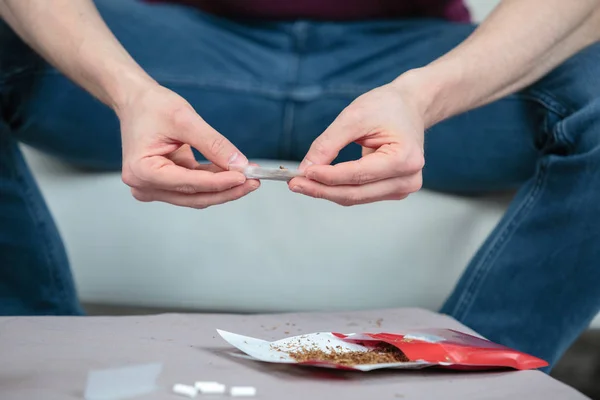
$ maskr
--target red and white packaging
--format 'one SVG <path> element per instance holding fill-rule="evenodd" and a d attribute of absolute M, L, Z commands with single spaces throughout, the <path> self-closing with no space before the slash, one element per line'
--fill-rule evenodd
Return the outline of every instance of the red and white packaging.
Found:
<path fill-rule="evenodd" d="M 417 331 L 407 331 L 396 333 L 359 333 L 345 334 L 330 332 L 320 332 L 290 337 L 272 342 L 217 330 L 223 339 L 246 355 L 234 354 L 241 357 L 271 363 L 294 364 L 331 368 L 364 371 L 387 368 L 402 369 L 419 369 L 430 367 L 464 370 L 482 370 L 506 368 L 521 370 L 542 368 L 548 365 L 544 360 L 468 334 L 448 329 L 421 329 Z M 287 352 L 306 348 L 317 349 L 328 352 L 333 349 L 337 352 L 368 351 L 382 343 L 392 345 L 401 351 L 410 360 L 405 362 L 374 364 L 341 365 L 331 361 L 313 360 L 298 362 Z"/>

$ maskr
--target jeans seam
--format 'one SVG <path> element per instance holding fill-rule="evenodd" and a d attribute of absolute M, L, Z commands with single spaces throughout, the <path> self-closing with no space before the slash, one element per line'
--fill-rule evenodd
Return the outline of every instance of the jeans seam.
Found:
<path fill-rule="evenodd" d="M 475 267 L 475 271 L 472 275 L 468 283 L 456 305 L 452 314 L 458 319 L 464 319 L 464 317 L 472 307 L 473 301 L 481 287 L 480 283 L 485 279 L 491 269 L 494 262 L 497 258 L 499 252 L 510 239 L 522 221 L 529 213 L 538 198 L 546 179 L 547 164 L 548 160 L 543 160 L 540 164 L 540 168 L 537 174 L 536 180 L 534 185 L 511 218 L 506 224 L 490 248 Z"/>
<path fill-rule="evenodd" d="M 518 227 L 521 222 L 528 214 L 532 208 L 545 182 L 547 166 L 548 160 L 542 159 L 539 165 L 539 169 L 536 174 L 535 183 L 514 213 L 497 234 L 495 239 L 487 251 L 481 258 L 479 262 L 474 266 L 475 271 L 473 272 L 453 310 L 453 315 L 460 319 L 464 317 L 470 310 L 483 281 L 488 274 L 499 252 L 510 239 Z M 568 109 L 551 95 L 545 92 L 537 90 L 531 90 L 528 92 L 521 92 L 511 95 L 516 98 L 536 102 L 547 110 L 563 118 L 568 114 Z M 554 129 L 544 129 L 547 134 L 555 135 L 555 140 L 562 135 L 559 125 Z"/>
<path fill-rule="evenodd" d="M 569 108 L 562 103 L 558 100 L 551 94 L 547 92 L 540 90 L 530 90 L 529 93 L 519 93 L 518 96 L 519 97 L 537 102 L 549 111 L 553 112 L 562 118 L 564 118 L 568 115 L 573 113 L 574 111 Z"/>
<path fill-rule="evenodd" d="M 574 113 L 575 111 L 566 106 L 549 93 L 541 90 L 532 90 L 529 98 L 537 102 L 546 108 L 547 111 L 554 114 L 559 117 L 559 121 L 553 126 L 555 127 L 548 126 L 548 122 L 546 121 L 547 126 L 545 131 L 549 134 L 553 135 L 553 138 L 556 142 L 567 146 L 570 151 L 572 151 L 574 145 L 571 139 L 565 133 L 562 122 L 566 117 Z"/>

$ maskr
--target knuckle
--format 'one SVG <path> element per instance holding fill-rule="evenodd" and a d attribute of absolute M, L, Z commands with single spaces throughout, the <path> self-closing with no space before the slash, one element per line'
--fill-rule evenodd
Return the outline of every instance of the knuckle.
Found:
<path fill-rule="evenodd" d="M 357 169 L 357 170 L 353 172 L 351 179 L 352 182 L 358 185 L 362 185 L 370 181 L 370 178 L 367 173 L 366 173 L 361 169 Z"/>
<path fill-rule="evenodd" d="M 215 180 L 211 180 L 207 182 L 206 183 L 206 189 L 211 192 L 219 192 L 223 191 L 228 190 L 237 186 L 241 186 L 236 183 L 227 181 Z"/>
<path fill-rule="evenodd" d="M 235 184 L 231 182 L 223 180 L 220 180 L 215 177 L 214 179 L 208 179 L 203 182 L 203 187 L 204 191 L 209 192 L 219 192 L 227 190 L 235 187 Z"/>
<path fill-rule="evenodd" d="M 209 207 L 209 204 L 204 200 L 198 200 L 192 203 L 192 208 L 199 209 L 205 209 Z"/>
<path fill-rule="evenodd" d="M 128 169 L 124 169 L 121 175 L 121 179 L 124 184 L 131 187 L 135 187 L 136 185 L 136 181 L 135 177 L 132 172 Z"/>
<path fill-rule="evenodd" d="M 341 205 L 348 207 L 360 204 L 361 203 L 363 199 L 361 195 L 355 191 L 349 193 L 341 199 Z"/>
<path fill-rule="evenodd" d="M 409 189 L 410 192 L 415 192 L 419 191 L 422 187 L 423 183 L 422 174 L 417 174 L 411 179 Z"/>
<path fill-rule="evenodd" d="M 312 152 L 319 156 L 327 156 L 328 152 L 327 147 L 322 139 L 316 139 L 312 146 Z"/>
<path fill-rule="evenodd" d="M 416 172 L 420 171 L 424 168 L 425 162 L 424 157 L 422 154 L 418 154 L 411 157 L 407 160 L 406 165 L 407 169 L 412 172 Z"/>
<path fill-rule="evenodd" d="M 419 191 L 422 187 L 423 183 L 422 174 L 416 174 L 408 178 L 404 179 L 398 185 L 398 190 L 395 191 L 395 194 L 399 196 L 402 195 L 406 196 L 411 193 Z"/>
<path fill-rule="evenodd" d="M 226 144 L 226 140 L 223 136 L 219 136 L 215 138 L 211 141 L 210 148 L 210 152 L 214 154 L 220 154 L 224 151 Z"/>
<path fill-rule="evenodd" d="M 403 200 L 407 198 L 408 196 L 408 194 L 401 192 L 403 193 L 398 193 L 391 196 L 390 199 L 393 200 Z"/>
<path fill-rule="evenodd" d="M 183 194 L 192 194 L 197 192 L 196 188 L 192 185 L 190 184 L 182 184 L 184 185 L 177 186 L 175 189 L 175 191 Z"/>
<path fill-rule="evenodd" d="M 326 197 L 325 193 L 321 190 L 314 190 L 312 193 L 312 197 L 319 199 L 325 199 Z"/>
<path fill-rule="evenodd" d="M 336 178 L 330 175 L 331 174 L 326 174 L 318 172 L 314 172 L 310 177 L 310 178 L 322 183 L 326 185 L 334 185 L 336 182 Z"/>
<path fill-rule="evenodd" d="M 152 197 L 149 193 L 133 188 L 131 191 L 132 196 L 137 200 L 141 202 L 149 202 L 154 201 Z"/>
<path fill-rule="evenodd" d="M 386 149 L 389 153 L 391 160 L 390 167 L 391 171 L 395 176 L 399 176 L 405 174 L 407 169 L 406 167 L 406 163 L 403 156 L 398 150 L 394 149 Z"/>
<path fill-rule="evenodd" d="M 337 201 L 338 204 L 344 207 L 350 207 L 356 205 L 357 203 L 352 200 L 347 198 L 344 198 Z"/>
<path fill-rule="evenodd" d="M 358 103 L 354 103 L 351 107 L 347 107 L 342 111 L 340 116 L 346 121 L 350 124 L 355 124 L 361 122 L 364 118 L 364 113 L 362 108 Z"/>
<path fill-rule="evenodd" d="M 175 126 L 183 128 L 187 127 L 190 125 L 193 114 L 187 105 L 183 106 L 179 105 L 179 106 L 170 110 L 170 114 L 173 122 Z"/>

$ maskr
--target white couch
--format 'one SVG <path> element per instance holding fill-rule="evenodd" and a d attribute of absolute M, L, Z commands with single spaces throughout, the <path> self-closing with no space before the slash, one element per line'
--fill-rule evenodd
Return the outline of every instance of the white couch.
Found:
<path fill-rule="evenodd" d="M 260 190 L 239 201 L 201 211 L 154 203 L 147 204 L 134 201 L 118 173 L 80 173 L 26 147 L 26 155 L 57 222 L 66 244 L 79 292 L 83 301 L 89 303 L 236 312 L 353 309 L 405 306 L 417 306 L 437 310 L 451 290 L 473 253 L 502 215 L 509 200 L 496 198 L 470 199 L 422 191 L 401 202 L 388 202 L 350 208 L 345 208 L 290 193 L 283 182 L 264 182 Z M 497 0 L 470 1 L 476 19 L 480 19 L 493 7 Z M 280 165 L 280 162 L 260 162 L 266 165 Z M 600 317 L 593 323 L 600 328 Z"/>
<path fill-rule="evenodd" d="M 265 181 L 259 190 L 238 201 L 201 211 L 176 207 L 160 203 L 139 203 L 133 199 L 117 173 L 83 173 L 71 169 L 46 156 L 25 147 L 25 153 L 44 193 L 66 243 L 76 281 L 82 300 L 88 303 L 233 312 L 357 309 L 403 306 L 417 306 L 435 310 L 442 304 L 475 250 L 502 215 L 509 199 L 456 197 L 423 190 L 401 202 L 387 202 L 348 208 L 290 193 L 285 183 Z M 261 161 L 263 165 L 277 166 L 283 162 Z"/>

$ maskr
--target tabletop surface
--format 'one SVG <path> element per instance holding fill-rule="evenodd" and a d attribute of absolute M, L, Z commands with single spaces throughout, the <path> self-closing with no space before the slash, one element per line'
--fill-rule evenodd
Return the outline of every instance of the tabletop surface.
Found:
<path fill-rule="evenodd" d="M 221 382 L 228 385 L 251 385 L 257 388 L 257 399 L 445 399 L 587 399 L 582 394 L 538 371 L 460 372 L 425 370 L 417 371 L 383 370 L 365 373 L 269 364 L 229 356 L 232 349 L 215 331 L 220 329 L 268 340 L 317 331 L 359 332 L 364 331 L 395 331 L 414 328 L 451 328 L 469 333 L 473 332 L 449 317 L 418 309 L 398 309 L 339 313 L 311 313 L 244 315 L 200 314 L 168 314 L 149 316 L 103 317 L 0 317 L 0 400 L 24 399 L 65 400 L 83 398 L 89 371 L 150 363 L 162 363 L 162 370 L 156 381 L 157 389 L 135 399 L 184 399 L 170 392 L 174 383 L 192 383 L 199 380 Z"/>

